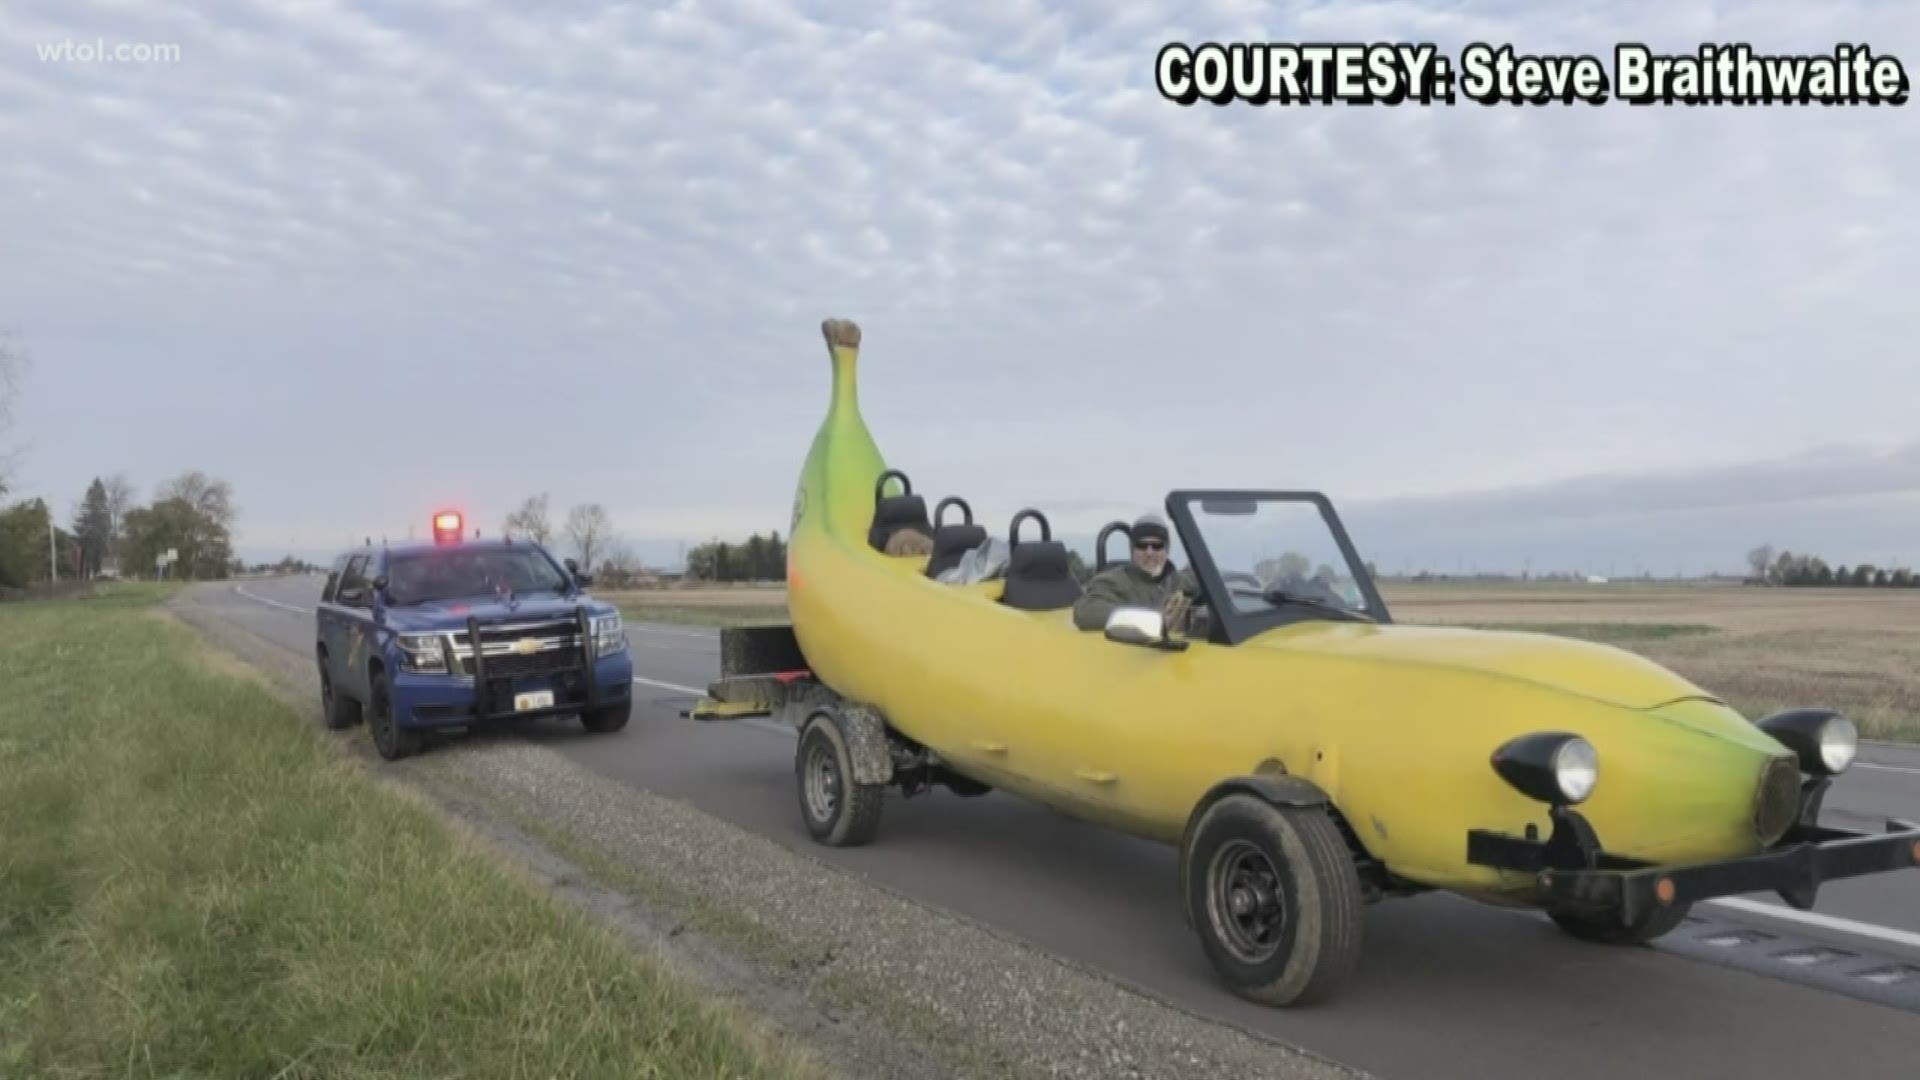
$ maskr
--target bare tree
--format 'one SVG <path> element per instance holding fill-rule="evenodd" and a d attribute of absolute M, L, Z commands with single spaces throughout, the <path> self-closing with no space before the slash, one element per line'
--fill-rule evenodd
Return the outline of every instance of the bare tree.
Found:
<path fill-rule="evenodd" d="M 565 527 L 567 536 L 572 540 L 583 572 L 591 572 L 594 565 L 594 556 L 602 551 L 610 541 L 612 530 L 611 520 L 605 508 L 597 502 L 576 506 L 571 510 Z"/>
<path fill-rule="evenodd" d="M 552 532 L 548 511 L 549 498 L 546 492 L 526 500 L 519 509 L 508 514 L 503 522 L 502 531 L 504 536 L 511 538 L 517 535 L 544 546 L 551 542 Z"/>
<path fill-rule="evenodd" d="M 127 512 L 136 505 L 137 490 L 123 472 L 107 478 L 105 485 L 110 522 L 109 549 L 114 558 L 118 559 L 118 545 L 124 534 L 124 524 Z"/>
<path fill-rule="evenodd" d="M 1756 580 L 1764 583 L 1769 577 L 1769 570 L 1773 563 L 1775 555 L 1775 549 L 1770 545 L 1763 545 L 1750 550 L 1747 554 L 1747 560 L 1752 568 L 1753 576 Z"/>

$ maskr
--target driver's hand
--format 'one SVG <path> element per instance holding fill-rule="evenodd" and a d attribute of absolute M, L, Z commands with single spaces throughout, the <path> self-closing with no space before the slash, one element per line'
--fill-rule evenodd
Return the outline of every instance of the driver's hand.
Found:
<path fill-rule="evenodd" d="M 1162 606 L 1162 612 L 1167 632 L 1181 631 L 1185 629 L 1191 601 L 1185 592 L 1175 588 L 1167 597 Z"/>

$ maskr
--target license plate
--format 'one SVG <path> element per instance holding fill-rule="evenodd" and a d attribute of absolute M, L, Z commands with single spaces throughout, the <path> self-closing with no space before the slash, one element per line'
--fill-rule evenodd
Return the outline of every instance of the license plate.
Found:
<path fill-rule="evenodd" d="M 551 689 L 517 694 L 515 698 L 515 710 L 524 712 L 530 710 L 548 708 L 552 707 L 554 703 L 554 693 Z"/>

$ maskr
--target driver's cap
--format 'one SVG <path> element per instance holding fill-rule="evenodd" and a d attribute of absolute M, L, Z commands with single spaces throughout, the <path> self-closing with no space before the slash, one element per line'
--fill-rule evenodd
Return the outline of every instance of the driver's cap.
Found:
<path fill-rule="evenodd" d="M 1164 544 L 1169 540 L 1168 528 L 1163 518 L 1156 513 L 1149 512 L 1141 515 L 1130 526 L 1131 541 L 1137 544 L 1142 538 L 1157 538 Z"/>

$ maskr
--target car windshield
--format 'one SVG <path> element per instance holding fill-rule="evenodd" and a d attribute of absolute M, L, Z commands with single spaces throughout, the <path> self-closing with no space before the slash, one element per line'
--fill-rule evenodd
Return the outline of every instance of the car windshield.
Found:
<path fill-rule="evenodd" d="M 1299 607 L 1332 613 L 1333 617 L 1369 616 L 1367 600 L 1331 526 L 1316 503 L 1302 499 L 1264 496 L 1196 500 L 1189 504 L 1200 542 L 1212 558 L 1228 594 L 1227 601 L 1241 614 L 1269 613 L 1283 607 Z"/>
<path fill-rule="evenodd" d="M 537 550 L 447 550 L 394 556 L 388 563 L 389 589 L 396 602 L 403 605 L 463 598 L 497 595 L 503 588 L 517 595 L 539 592 L 563 592 L 568 582 L 552 561 Z"/>

